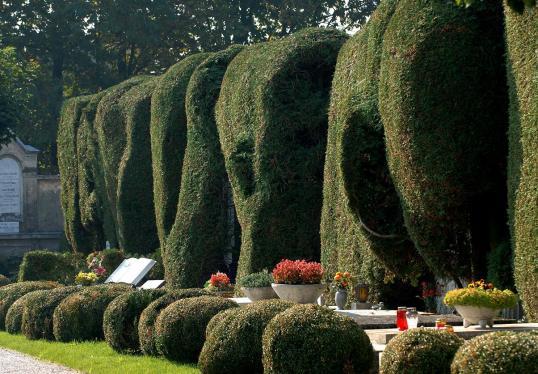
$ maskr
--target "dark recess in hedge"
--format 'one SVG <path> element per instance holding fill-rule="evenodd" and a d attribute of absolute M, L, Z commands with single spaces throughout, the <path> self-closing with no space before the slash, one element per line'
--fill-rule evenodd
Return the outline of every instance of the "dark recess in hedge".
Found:
<path fill-rule="evenodd" d="M 227 270 L 223 260 L 226 252 L 231 252 L 236 259 L 239 254 L 239 243 L 230 245 L 230 223 L 235 217 L 229 217 L 229 212 L 226 191 L 228 183 L 228 176 L 226 172 L 215 120 L 214 109 L 220 90 L 222 79 L 229 63 L 241 50 L 243 46 L 232 46 L 226 50 L 213 54 L 196 68 L 191 77 L 186 96 L 187 132 L 187 143 L 184 156 L 178 206 L 175 221 L 166 242 L 166 276 L 167 284 L 177 288 L 202 286 L 213 272 Z"/>
<path fill-rule="evenodd" d="M 249 46 L 236 56 L 227 69 L 216 108 L 217 123 L 227 171 L 232 185 L 242 239 L 238 277 L 272 267 L 284 257 L 294 259 L 298 258 L 319 259 L 320 249 L 319 229 L 322 200 L 323 166 L 327 129 L 327 110 L 330 88 L 338 51 L 347 38 L 345 34 L 332 29 L 305 29 L 287 38 Z"/>
<path fill-rule="evenodd" d="M 479 279 L 486 276 L 486 253 L 507 238 L 505 199 L 505 179 L 506 87 L 503 57 L 502 7 L 499 1 L 489 0 L 469 8 L 461 8 L 443 0 L 422 1 L 401 0 L 389 24 L 384 38 L 379 91 L 380 112 L 385 131 L 389 168 L 401 199 L 406 227 L 417 248 L 429 266 L 437 275 L 450 277 L 459 282 L 459 277 Z"/>
<path fill-rule="evenodd" d="M 74 278 L 76 274 L 82 267 L 82 262 L 80 256 L 75 256 L 69 253 L 61 253 L 44 250 L 36 250 L 25 253 L 21 264 L 19 268 L 18 282 L 31 281 L 55 281 L 66 284 L 74 283 Z"/>
<path fill-rule="evenodd" d="M 161 77 L 152 97 L 151 108 L 151 142 L 156 222 L 161 248 L 165 247 L 165 239 L 173 225 L 176 214 L 181 178 L 181 172 L 186 142 L 186 127 L 185 98 L 188 82 L 195 68 L 211 54 L 199 53 L 188 57 L 173 66 Z"/>

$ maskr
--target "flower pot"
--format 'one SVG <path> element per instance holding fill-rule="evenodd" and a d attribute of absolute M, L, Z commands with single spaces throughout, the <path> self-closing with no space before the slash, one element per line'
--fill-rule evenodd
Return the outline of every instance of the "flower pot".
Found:
<path fill-rule="evenodd" d="M 268 299 L 274 299 L 279 297 L 275 292 L 272 287 L 241 287 L 241 289 L 247 297 L 252 301 L 256 301 Z"/>
<path fill-rule="evenodd" d="M 464 327 L 466 328 L 474 324 L 474 325 L 479 324 L 483 328 L 487 326 L 492 327 L 494 323 L 493 320 L 497 315 L 499 313 L 499 309 L 494 309 L 485 307 L 481 307 L 465 305 L 454 305 L 457 312 L 463 317 L 464 321 Z"/>
<path fill-rule="evenodd" d="M 294 302 L 304 304 L 315 303 L 318 298 L 323 292 L 325 289 L 325 285 L 319 284 L 290 285 L 288 284 L 277 284 L 273 283 L 272 287 L 280 299 Z"/>
<path fill-rule="evenodd" d="M 343 289 L 338 289 L 335 294 L 335 303 L 337 307 L 338 310 L 342 310 L 345 309 L 345 304 L 346 306 L 348 295 L 347 290 Z"/>

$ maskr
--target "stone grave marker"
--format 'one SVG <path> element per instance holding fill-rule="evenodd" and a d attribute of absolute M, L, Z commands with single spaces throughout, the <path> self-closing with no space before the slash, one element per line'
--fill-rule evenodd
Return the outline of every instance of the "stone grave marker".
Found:
<path fill-rule="evenodd" d="M 118 267 L 108 278 L 104 283 L 124 283 L 131 284 L 136 286 L 152 268 L 155 265 L 156 261 L 151 259 L 143 258 L 135 259 L 137 258 L 130 258 L 124 260 Z"/>

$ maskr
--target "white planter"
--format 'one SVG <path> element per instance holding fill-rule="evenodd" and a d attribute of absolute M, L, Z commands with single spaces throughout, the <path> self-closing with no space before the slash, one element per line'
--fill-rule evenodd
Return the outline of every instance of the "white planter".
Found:
<path fill-rule="evenodd" d="M 325 286 L 321 284 L 292 285 L 286 284 L 277 284 L 273 283 L 272 287 L 280 299 L 294 302 L 302 304 L 316 303 L 316 301 L 323 292 L 325 290 Z"/>
<path fill-rule="evenodd" d="M 278 298 L 278 296 L 275 292 L 272 287 L 267 287 L 241 287 L 241 289 L 244 293 L 247 298 L 254 302 L 255 301 Z"/>
<path fill-rule="evenodd" d="M 456 311 L 463 317 L 464 321 L 464 327 L 466 328 L 472 325 L 479 324 L 483 328 L 487 326 L 492 327 L 494 323 L 493 320 L 499 313 L 499 309 L 495 309 L 483 307 L 470 306 L 466 305 L 454 305 Z"/>

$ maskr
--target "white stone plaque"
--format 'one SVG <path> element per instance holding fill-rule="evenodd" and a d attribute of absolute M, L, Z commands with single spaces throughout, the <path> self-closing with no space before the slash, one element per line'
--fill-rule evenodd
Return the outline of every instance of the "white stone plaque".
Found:
<path fill-rule="evenodd" d="M 157 289 L 163 286 L 165 282 L 164 280 L 148 280 L 139 288 L 142 289 Z"/>
<path fill-rule="evenodd" d="M 19 222 L 0 222 L 0 234 L 8 234 L 19 233 Z"/>
<path fill-rule="evenodd" d="M 104 283 L 126 283 L 131 284 L 136 286 L 152 268 L 155 265 L 156 261 L 150 259 L 144 258 L 137 259 L 135 258 L 130 258 L 123 261 L 118 267 L 108 278 Z"/>
<path fill-rule="evenodd" d="M 0 159 L 0 214 L 8 214 L 21 215 L 21 170 L 19 164 L 14 159 L 7 157 Z"/>

